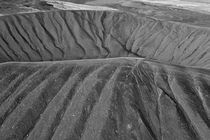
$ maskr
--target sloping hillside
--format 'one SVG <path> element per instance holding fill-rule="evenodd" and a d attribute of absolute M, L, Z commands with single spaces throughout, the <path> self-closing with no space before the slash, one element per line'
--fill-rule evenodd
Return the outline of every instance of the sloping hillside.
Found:
<path fill-rule="evenodd" d="M 186 9 L 140 2 L 115 0 L 111 3 L 107 1 L 79 1 L 67 0 L 63 1 L 57 0 L 16 0 L 0 0 L 0 140 L 208 140 L 210 136 L 210 61 L 209 57 L 210 41 L 210 14 L 194 11 L 190 11 Z"/>
<path fill-rule="evenodd" d="M 137 16 L 125 12 L 115 11 L 79 11 L 60 10 L 56 11 L 40 12 L 10 15 L 0 17 L 0 57 L 1 62 L 14 61 L 35 61 L 58 60 L 66 60 L 90 58 L 96 58 L 119 57 L 127 56 L 144 57 L 174 64 L 179 64 L 187 66 L 196 66 L 204 68 L 209 68 L 209 36 L 210 32 L 208 27 L 195 26 L 183 23 L 179 23 L 171 21 L 164 21 L 142 16 Z"/>
<path fill-rule="evenodd" d="M 45 140 L 49 139 L 56 140 L 76 139 L 87 140 L 93 140 L 106 139 L 111 140 L 116 139 L 120 140 L 137 139 L 142 139 L 146 140 L 153 139 L 181 139 L 185 140 L 200 139 L 208 139 L 210 135 L 209 124 L 210 99 L 208 91 L 210 82 L 209 78 L 210 72 L 202 69 L 187 69 L 183 67 L 165 65 L 154 62 L 139 59 L 115 58 L 117 59 L 97 60 L 81 60 L 57 62 L 31 63 L 6 63 L 0 65 L 1 90 L 0 99 L 0 136 L 2 140 L 11 139 L 20 140 L 24 139 L 31 140 Z"/>

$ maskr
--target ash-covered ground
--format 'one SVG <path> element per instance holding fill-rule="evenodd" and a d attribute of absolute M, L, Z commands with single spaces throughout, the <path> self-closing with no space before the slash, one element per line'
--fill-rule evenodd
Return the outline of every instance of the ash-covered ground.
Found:
<path fill-rule="evenodd" d="M 203 0 L 176 0 L 170 1 L 160 0 L 58 0 L 0 0 L 0 140 L 210 140 L 210 25 L 210 2 Z"/>

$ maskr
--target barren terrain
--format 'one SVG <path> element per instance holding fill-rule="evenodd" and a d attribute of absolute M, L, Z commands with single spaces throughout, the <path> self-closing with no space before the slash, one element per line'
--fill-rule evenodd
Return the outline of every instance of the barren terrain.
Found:
<path fill-rule="evenodd" d="M 175 2 L 143 0 L 114 0 L 110 1 L 94 0 L 7 0 L 0 0 L 0 140 L 210 140 L 210 25 L 210 14 L 208 10 L 209 3 L 204 1 L 185 1 Z M 204 3 L 205 8 L 201 9 Z"/>

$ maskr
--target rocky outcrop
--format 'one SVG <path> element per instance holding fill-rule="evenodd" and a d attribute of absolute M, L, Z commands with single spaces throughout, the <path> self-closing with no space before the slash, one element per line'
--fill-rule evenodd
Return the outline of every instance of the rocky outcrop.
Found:
<path fill-rule="evenodd" d="M 205 70 L 197 69 L 187 69 L 183 67 L 166 65 L 140 59 L 116 58 L 118 59 L 96 60 L 83 60 L 56 62 L 32 63 L 6 63 L 0 65 L 1 90 L 0 99 L 0 136 L 2 140 L 11 139 L 20 140 L 24 139 L 31 140 L 45 140 L 49 139 L 56 140 L 72 139 L 93 140 L 106 139 L 110 140 L 116 139 L 120 140 L 125 139 L 157 139 L 181 139 L 185 140 L 200 139 L 208 139 L 210 132 L 209 127 L 210 99 L 208 94 L 210 81 L 209 80 L 210 72 Z"/>

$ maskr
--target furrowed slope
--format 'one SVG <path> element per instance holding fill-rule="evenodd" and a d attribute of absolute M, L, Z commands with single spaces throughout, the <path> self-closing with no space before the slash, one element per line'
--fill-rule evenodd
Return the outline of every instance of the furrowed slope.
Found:
<path fill-rule="evenodd" d="M 116 5 L 111 8 L 102 7 L 105 9 L 99 11 L 93 6 L 86 7 L 85 5 L 77 9 L 78 5 L 51 0 L 46 1 L 30 1 L 23 4 L 17 12 L 4 10 L 0 18 L 0 140 L 68 140 L 145 140 L 208 140 L 210 136 L 210 79 L 209 47 L 210 33 L 209 26 L 206 26 L 209 21 L 207 16 L 204 25 L 194 19 L 184 22 L 185 14 L 176 21 L 171 12 L 165 20 L 160 18 L 161 10 L 156 9 L 153 16 L 135 13 L 139 7 L 136 3 L 132 3 L 137 7 L 124 9 L 128 3 L 116 8 Z M 143 5 L 148 11 L 143 10 L 146 14 L 150 9 Z M 18 7 L 17 3 L 10 7 Z M 59 10 L 64 9 L 76 9 L 74 10 Z M 176 16 L 182 12 L 177 11 Z M 8 12 L 10 15 L 3 14 Z M 174 64 L 184 65 L 179 66 Z"/>
<path fill-rule="evenodd" d="M 196 66 L 204 68 L 209 68 L 209 48 L 210 32 L 208 27 L 203 27 L 190 25 L 177 22 L 163 21 L 133 14 L 129 14 L 124 12 L 114 11 L 80 11 L 59 10 L 55 11 L 41 12 L 18 14 L 0 17 L 0 62 L 15 61 L 34 61 L 57 60 L 67 60 L 93 58 L 104 58 L 130 56 L 142 57 L 154 59 L 164 62 L 189 66 Z"/>
<path fill-rule="evenodd" d="M 207 140 L 210 136 L 209 122 L 210 106 L 209 86 L 210 82 L 209 78 L 210 74 L 210 70 L 194 69 L 190 69 L 178 66 L 165 65 L 158 63 L 135 58 L 115 58 L 117 59 L 95 60 L 81 60 L 57 62 L 27 63 L 8 63 L 0 64 L 0 88 L 1 92 L 0 97 L 0 134 L 1 140 L 11 139 L 20 140 L 50 140 L 64 140 L 69 139 L 80 140 L 138 140 L 142 139 L 147 140 L 153 139 L 158 140 L 162 139 L 193 140 L 203 139 Z"/>

